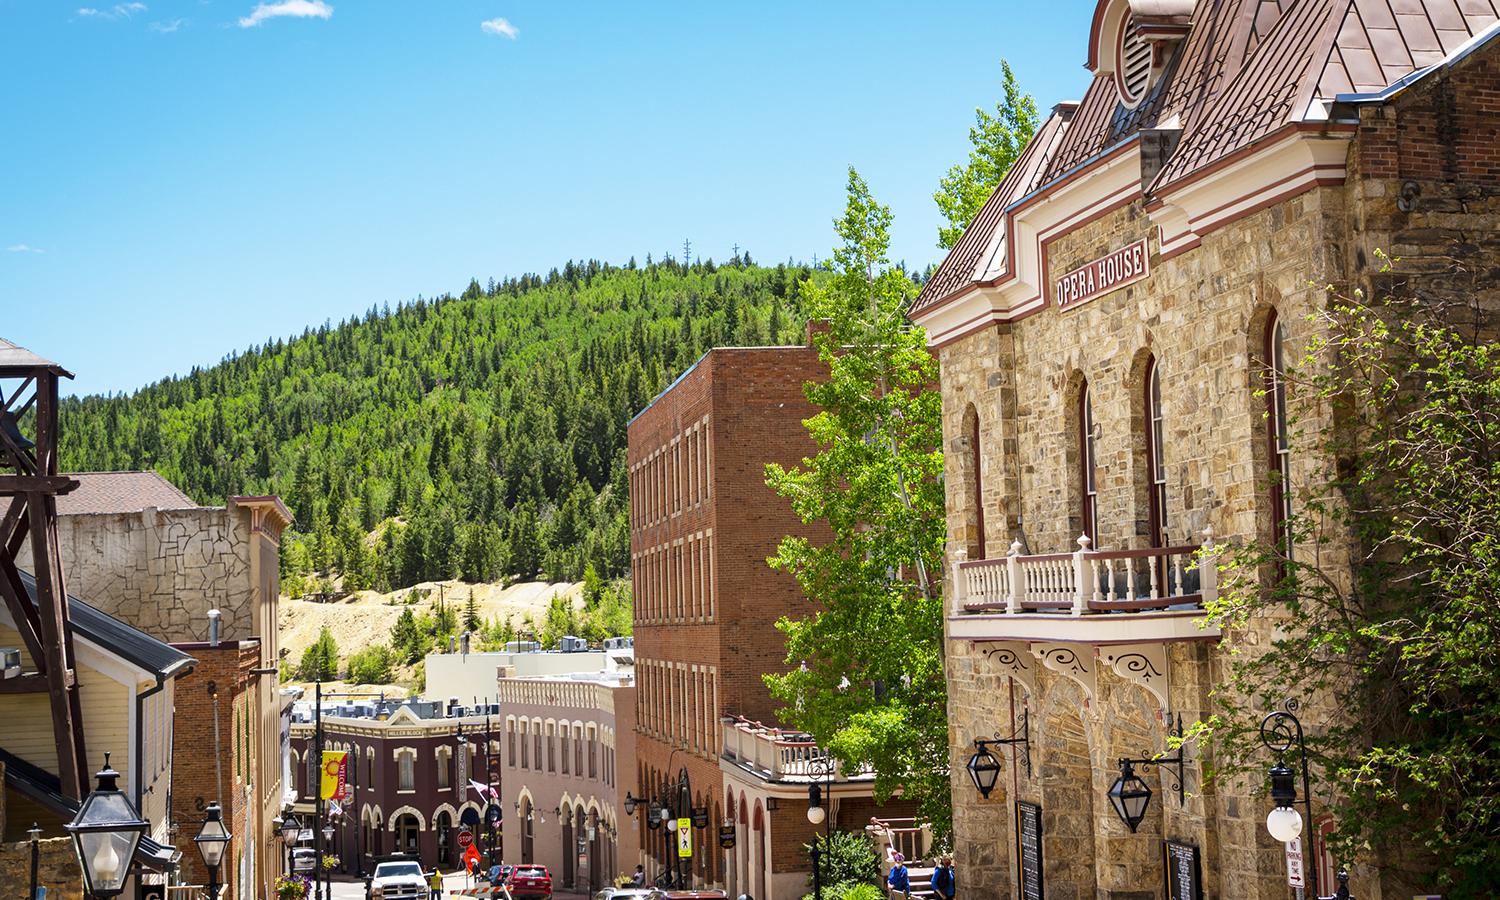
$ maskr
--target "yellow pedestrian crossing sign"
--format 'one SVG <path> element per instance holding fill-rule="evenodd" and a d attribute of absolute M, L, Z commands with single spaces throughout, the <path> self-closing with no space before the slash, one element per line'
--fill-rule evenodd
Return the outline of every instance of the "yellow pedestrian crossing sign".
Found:
<path fill-rule="evenodd" d="M 681 817 L 676 820 L 678 835 L 678 857 L 683 858 L 692 858 L 692 825 L 690 817 Z"/>

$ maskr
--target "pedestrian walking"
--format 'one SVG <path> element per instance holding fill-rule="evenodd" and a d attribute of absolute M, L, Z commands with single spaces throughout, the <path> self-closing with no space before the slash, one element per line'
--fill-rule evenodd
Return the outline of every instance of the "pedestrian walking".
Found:
<path fill-rule="evenodd" d="M 442 875 L 436 866 L 429 877 L 429 883 L 431 900 L 440 900 L 443 888 Z"/>
<path fill-rule="evenodd" d="M 939 865 L 935 867 L 931 878 L 930 887 L 940 900 L 953 900 L 956 896 L 956 876 L 950 855 L 944 854 L 940 859 Z"/>
<path fill-rule="evenodd" d="M 894 897 L 900 897 L 904 900 L 911 900 L 911 889 L 909 873 L 905 863 L 904 855 L 897 852 L 894 856 L 894 863 L 887 878 L 887 883 L 889 894 Z"/>

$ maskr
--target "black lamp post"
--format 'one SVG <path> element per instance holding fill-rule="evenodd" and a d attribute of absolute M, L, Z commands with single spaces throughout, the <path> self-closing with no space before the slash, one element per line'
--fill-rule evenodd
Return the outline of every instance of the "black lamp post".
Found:
<path fill-rule="evenodd" d="M 328 820 L 322 827 L 323 849 L 320 853 L 319 865 L 323 876 L 324 894 L 326 898 L 332 898 L 331 877 L 331 868 L 323 865 L 321 854 L 332 854 L 332 842 L 335 831 L 334 825 Z"/>
<path fill-rule="evenodd" d="M 1264 747 L 1277 754 L 1277 761 L 1268 772 L 1274 809 L 1267 815 L 1266 826 L 1272 837 L 1284 844 L 1300 837 L 1304 820 L 1294 807 L 1300 803 L 1307 810 L 1307 819 L 1312 820 L 1309 765 L 1302 725 L 1295 714 L 1301 706 L 1295 698 L 1285 699 L 1282 710 L 1274 710 L 1263 718 L 1259 729 Z M 1336 876 L 1339 883 L 1338 891 L 1329 897 L 1319 895 L 1318 868 L 1315 858 L 1306 866 L 1312 896 L 1318 900 L 1354 900 L 1348 891 L 1348 873 L 1341 867 Z M 1297 800 L 1296 773 L 1286 763 L 1285 754 L 1295 746 L 1300 759 L 1303 799 Z M 1317 848 L 1314 842 L 1309 855 L 1315 857 Z"/>
<path fill-rule="evenodd" d="M 1180 747 L 1176 755 L 1145 758 L 1123 758 L 1119 759 L 1120 775 L 1106 794 L 1117 814 L 1134 834 L 1145 816 L 1152 794 L 1150 788 L 1134 771 L 1134 766 L 1152 766 L 1175 769 L 1173 789 L 1177 792 L 1180 807 L 1185 803 L 1185 755 Z M 1180 740 L 1182 735 L 1181 718 L 1180 714 L 1171 735 Z"/>
<path fill-rule="evenodd" d="M 35 900 L 37 894 L 39 875 L 39 843 L 41 830 L 35 822 L 27 832 L 29 837 L 30 847 L 30 892 L 27 896 L 27 900 Z"/>
<path fill-rule="evenodd" d="M 808 821 L 815 826 L 822 824 L 825 828 L 824 842 L 821 849 L 815 833 L 810 852 L 813 869 L 814 900 L 822 900 L 821 859 L 826 849 L 831 851 L 831 835 L 833 819 L 823 804 L 826 797 L 831 804 L 832 779 L 836 769 L 836 763 L 832 756 L 823 755 L 808 759 L 810 773 L 814 779 L 809 786 L 809 803 L 807 813 Z"/>
<path fill-rule="evenodd" d="M 208 900 L 218 900 L 218 871 L 231 836 L 222 819 L 221 808 L 217 801 L 208 805 L 199 833 L 193 838 L 208 871 Z"/>
<path fill-rule="evenodd" d="M 118 896 L 123 890 L 137 846 L 150 826 L 142 817 L 118 785 L 119 773 L 111 767 L 106 752 L 104 768 L 97 773 L 97 786 L 84 800 L 72 821 L 65 826 L 73 839 L 84 881 L 84 892 L 88 897 L 103 900 Z"/>

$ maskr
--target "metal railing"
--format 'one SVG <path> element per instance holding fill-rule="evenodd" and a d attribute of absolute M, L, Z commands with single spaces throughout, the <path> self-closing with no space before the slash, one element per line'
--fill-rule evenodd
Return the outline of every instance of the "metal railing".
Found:
<path fill-rule="evenodd" d="M 824 770 L 820 767 L 827 754 L 806 734 L 763 725 L 759 722 L 738 717 L 721 719 L 723 739 L 723 755 L 730 760 L 746 765 L 772 779 L 822 777 Z M 835 762 L 834 778 L 842 778 L 842 772 Z"/>
<path fill-rule="evenodd" d="M 1095 551 L 1088 536 L 1079 536 L 1077 552 L 1022 556 L 1020 541 L 1013 542 L 1005 559 L 962 561 L 957 564 L 955 610 L 961 612 L 1003 612 L 1012 614 L 1054 611 L 1075 615 L 1196 607 L 1217 598 L 1217 557 L 1211 529 L 1204 529 L 1204 544 L 1127 550 Z"/>

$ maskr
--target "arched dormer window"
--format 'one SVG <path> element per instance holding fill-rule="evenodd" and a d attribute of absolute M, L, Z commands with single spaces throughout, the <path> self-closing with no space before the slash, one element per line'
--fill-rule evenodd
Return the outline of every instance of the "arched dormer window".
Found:
<path fill-rule="evenodd" d="M 1127 108 L 1133 108 L 1139 104 L 1149 90 L 1153 68 L 1153 49 L 1151 44 L 1143 39 L 1136 16 L 1126 15 L 1122 24 L 1115 58 L 1115 79 L 1122 101 Z"/>

